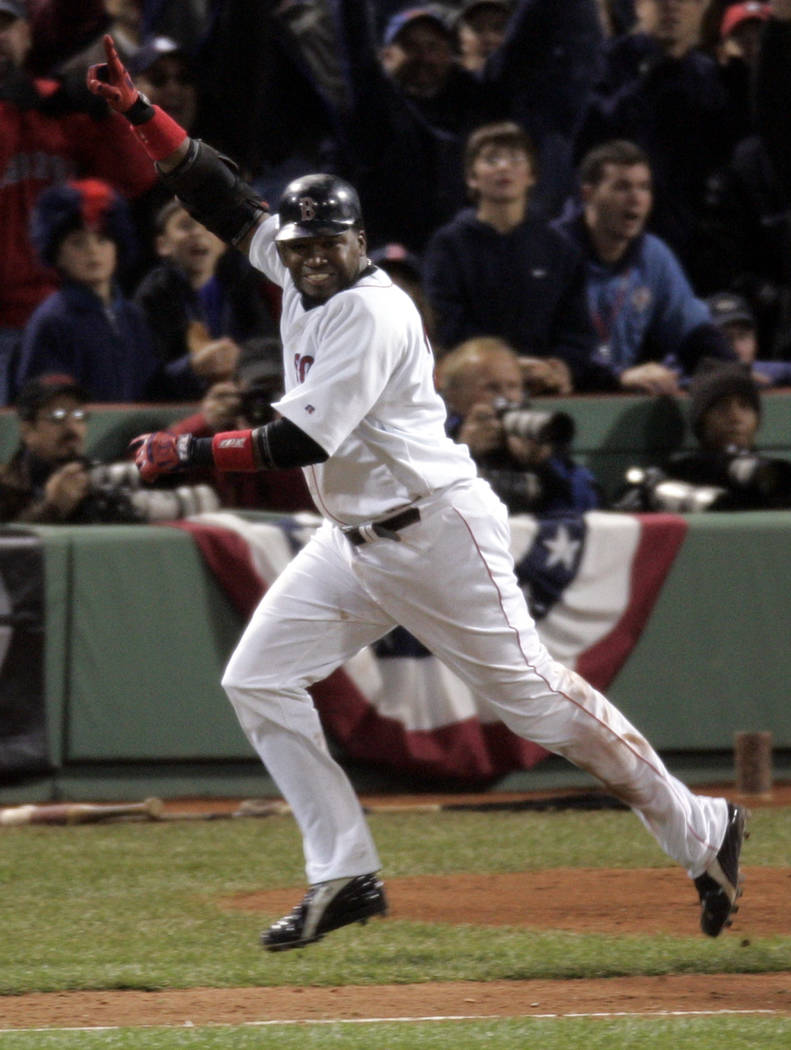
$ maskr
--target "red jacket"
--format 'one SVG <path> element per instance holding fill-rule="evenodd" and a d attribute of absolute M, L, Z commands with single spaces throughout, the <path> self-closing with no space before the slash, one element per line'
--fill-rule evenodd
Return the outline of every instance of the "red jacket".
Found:
<path fill-rule="evenodd" d="M 22 328 L 35 307 L 58 286 L 53 272 L 39 265 L 28 233 L 34 202 L 43 189 L 70 176 L 93 176 L 104 179 L 127 197 L 134 198 L 150 188 L 157 180 L 155 168 L 123 117 L 112 112 L 98 118 L 77 110 L 58 81 L 41 79 L 32 80 L 17 74 L 11 87 L 5 83 L 0 98 L 0 327 Z"/>

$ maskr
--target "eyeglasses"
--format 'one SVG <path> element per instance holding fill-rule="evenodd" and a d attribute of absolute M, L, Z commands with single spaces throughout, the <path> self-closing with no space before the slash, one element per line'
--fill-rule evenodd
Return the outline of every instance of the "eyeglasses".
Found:
<path fill-rule="evenodd" d="M 88 420 L 90 414 L 84 409 L 74 409 L 70 410 L 62 408 L 58 408 L 41 414 L 39 418 L 44 419 L 52 423 L 61 424 L 70 419 L 74 422 L 84 422 Z"/>

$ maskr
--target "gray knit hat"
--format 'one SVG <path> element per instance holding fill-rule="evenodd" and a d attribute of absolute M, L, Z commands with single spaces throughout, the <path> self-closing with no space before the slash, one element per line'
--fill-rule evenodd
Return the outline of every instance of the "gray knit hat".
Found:
<path fill-rule="evenodd" d="M 760 419 L 761 409 L 761 402 L 759 389 L 751 374 L 750 367 L 739 362 L 726 362 L 709 359 L 705 359 L 693 377 L 689 389 L 690 400 L 689 409 L 690 424 L 696 437 L 700 440 L 702 431 L 703 418 L 710 407 L 722 398 L 734 394 L 742 395 L 751 403 Z"/>

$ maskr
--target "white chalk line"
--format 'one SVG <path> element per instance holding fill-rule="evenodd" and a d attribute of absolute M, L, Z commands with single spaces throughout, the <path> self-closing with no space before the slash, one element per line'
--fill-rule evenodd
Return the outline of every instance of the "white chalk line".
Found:
<path fill-rule="evenodd" d="M 0 1028 L 0 1035 L 18 1033 L 84 1033 L 138 1029 L 168 1029 L 270 1027 L 281 1026 L 344 1025 L 453 1022 L 482 1020 L 491 1021 L 522 1021 L 572 1019 L 598 1019 L 621 1018 L 706 1017 L 744 1015 L 783 1016 L 785 1012 L 772 1009 L 752 1009 L 629 1011 L 610 1011 L 557 1013 L 553 1012 L 506 1016 L 486 1014 L 400 1016 L 396 1017 L 272 1019 L 240 1022 L 193 1022 L 188 1020 L 175 1024 L 152 1024 L 19 1028 Z"/>

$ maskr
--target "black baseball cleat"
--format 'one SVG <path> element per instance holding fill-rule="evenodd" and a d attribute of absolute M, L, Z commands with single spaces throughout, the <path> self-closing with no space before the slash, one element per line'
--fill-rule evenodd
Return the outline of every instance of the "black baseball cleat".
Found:
<path fill-rule="evenodd" d="M 745 829 L 749 813 L 745 808 L 728 803 L 728 822 L 724 839 L 716 857 L 703 874 L 694 880 L 701 902 L 701 930 L 710 937 L 717 937 L 724 927 L 731 925 L 731 915 L 738 911 L 737 900 L 742 894 L 739 860 L 743 841 L 748 835 Z"/>
<path fill-rule="evenodd" d="M 374 873 L 346 878 L 339 878 L 310 886 L 302 900 L 293 911 L 276 922 L 260 936 L 262 944 L 268 951 L 280 951 L 302 947 L 319 940 L 327 933 L 340 927 L 356 922 L 365 923 L 369 917 L 387 914 L 387 903 L 382 883 Z"/>

